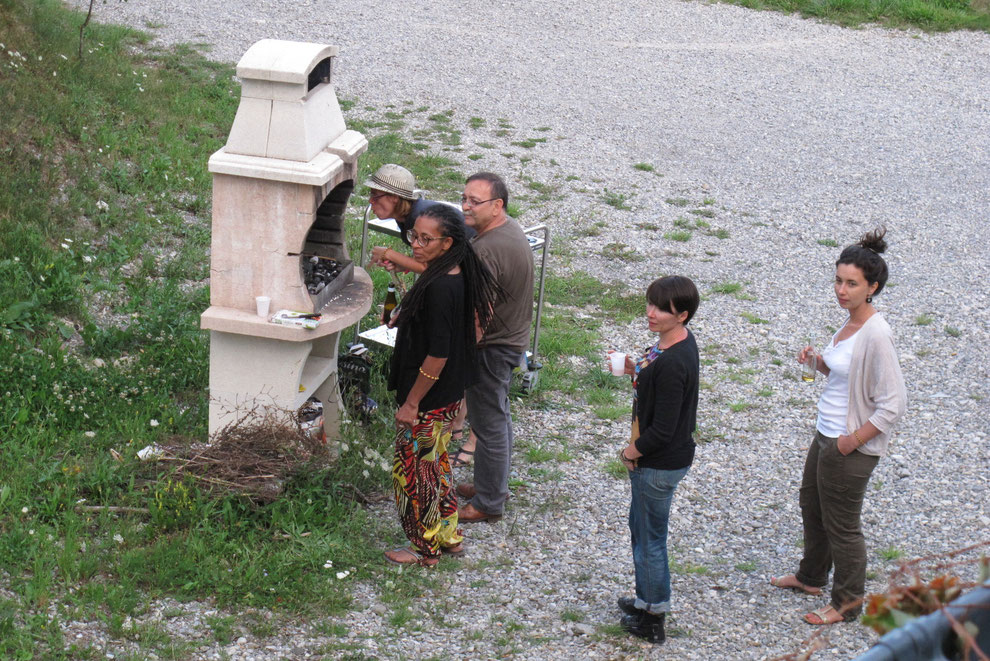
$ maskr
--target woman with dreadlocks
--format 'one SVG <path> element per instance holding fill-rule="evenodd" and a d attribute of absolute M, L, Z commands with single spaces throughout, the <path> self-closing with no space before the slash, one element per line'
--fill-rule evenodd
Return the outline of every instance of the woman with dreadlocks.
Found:
<path fill-rule="evenodd" d="M 389 389 L 395 391 L 399 407 L 395 415 L 397 430 L 393 471 L 393 482 L 400 521 L 411 546 L 385 552 L 386 560 L 398 564 L 437 565 L 442 554 L 458 555 L 463 553 L 462 537 L 457 528 L 457 503 L 447 452 L 453 422 L 458 413 L 465 388 L 472 382 L 477 327 L 484 328 L 492 318 L 492 307 L 498 288 L 492 276 L 476 255 L 465 236 L 465 225 L 454 209 L 438 203 L 422 211 L 407 234 L 415 259 L 427 267 L 402 301 L 397 321 L 398 331 L 390 366 Z"/>

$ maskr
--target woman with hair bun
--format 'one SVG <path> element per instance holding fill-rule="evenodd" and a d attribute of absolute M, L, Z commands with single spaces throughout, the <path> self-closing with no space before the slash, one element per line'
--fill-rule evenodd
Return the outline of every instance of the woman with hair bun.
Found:
<path fill-rule="evenodd" d="M 815 626 L 854 620 L 862 609 L 867 564 L 865 539 L 861 527 L 861 509 L 869 478 L 880 457 L 886 453 L 892 429 L 906 409 L 906 391 L 890 327 L 874 307 L 873 300 L 883 289 L 889 273 L 881 254 L 886 250 L 885 227 L 865 234 L 858 243 L 844 249 L 836 263 L 834 290 L 839 306 L 848 312 L 848 319 L 818 356 L 809 345 L 798 353 L 798 363 L 815 360 L 817 370 L 828 378 L 819 401 L 815 437 L 808 451 L 799 496 L 804 532 L 804 552 L 797 573 L 770 581 L 776 587 L 793 589 L 815 596 L 822 595 L 831 569 L 835 568 L 829 605 L 803 615 L 806 622 Z"/>

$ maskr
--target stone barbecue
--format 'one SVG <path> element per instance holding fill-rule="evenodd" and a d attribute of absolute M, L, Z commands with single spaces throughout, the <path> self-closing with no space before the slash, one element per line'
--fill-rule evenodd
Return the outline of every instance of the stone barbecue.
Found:
<path fill-rule="evenodd" d="M 208 167 L 213 176 L 210 306 L 201 316 L 201 327 L 210 331 L 210 402 L 209 429 L 211 434 L 247 414 L 264 415 L 269 407 L 295 411 L 313 396 L 324 404 L 327 437 L 337 436 L 340 406 L 336 360 L 340 332 L 358 321 L 370 308 L 373 292 L 368 274 L 350 260 L 345 239 L 344 214 L 356 180 L 359 155 L 368 148 L 364 135 L 347 129 L 331 81 L 333 61 L 339 51 L 335 46 L 266 39 L 252 45 L 237 64 L 237 74 L 242 83 L 241 99 L 226 145 L 211 156 Z M 322 315 L 319 325 L 313 330 L 273 324 L 256 313 L 255 296 L 270 296 L 270 314 L 281 309 Z"/>

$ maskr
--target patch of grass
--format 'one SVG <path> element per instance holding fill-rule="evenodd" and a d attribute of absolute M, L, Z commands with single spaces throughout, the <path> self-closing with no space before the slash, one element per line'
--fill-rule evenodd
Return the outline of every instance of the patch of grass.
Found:
<path fill-rule="evenodd" d="M 686 242 L 691 240 L 692 236 L 692 232 L 685 230 L 675 230 L 664 234 L 664 238 L 672 241 L 681 242 Z"/>
<path fill-rule="evenodd" d="M 570 608 L 565 608 L 561 613 L 561 620 L 567 622 L 581 622 L 585 619 L 584 613 L 576 609 Z"/>
<path fill-rule="evenodd" d="M 547 142 L 547 138 L 542 137 L 538 138 L 529 138 L 519 141 L 514 141 L 509 144 L 525 148 L 530 149 L 535 148 L 539 144 Z"/>
<path fill-rule="evenodd" d="M 475 160 L 479 160 L 483 158 L 483 155 L 474 153 L 476 154 L 471 154 L 467 156 L 468 159 L 473 161 Z"/>
<path fill-rule="evenodd" d="M 628 479 L 628 471 L 618 458 L 607 461 L 603 466 L 603 471 L 610 476 L 617 479 Z"/>
<path fill-rule="evenodd" d="M 688 211 L 693 215 L 699 216 L 707 218 L 715 218 L 715 211 L 707 208 L 701 209 L 693 209 Z"/>
<path fill-rule="evenodd" d="M 717 228 L 709 230 L 709 235 L 713 236 L 718 239 L 723 240 L 727 239 L 731 236 L 729 230 L 721 228 Z"/>
<path fill-rule="evenodd" d="M 529 463 L 545 463 L 555 459 L 555 452 L 545 447 L 541 446 L 539 447 L 531 447 L 527 449 L 524 456 Z"/>
<path fill-rule="evenodd" d="M 757 563 L 750 561 L 738 563 L 733 567 L 738 571 L 749 572 L 755 571 L 757 568 Z"/>
<path fill-rule="evenodd" d="M 886 561 L 893 561 L 898 559 L 904 556 L 904 552 L 895 547 L 891 546 L 880 550 L 879 553 L 880 557 Z"/>
<path fill-rule="evenodd" d="M 487 142 L 480 142 L 476 143 L 479 148 L 488 149 L 494 149 L 495 145 L 492 144 Z"/>
<path fill-rule="evenodd" d="M 634 225 L 637 229 L 647 231 L 657 231 L 661 229 L 660 225 L 650 222 L 638 222 Z"/>
<path fill-rule="evenodd" d="M 605 245 L 599 253 L 603 256 L 609 258 L 627 262 L 640 262 L 646 259 L 645 257 L 624 243 L 614 242 Z"/>
<path fill-rule="evenodd" d="M 597 221 L 589 225 L 579 229 L 574 233 L 579 236 L 592 237 L 601 235 L 604 229 L 608 225 L 603 221 Z"/>
<path fill-rule="evenodd" d="M 769 324 L 769 321 L 758 316 L 752 313 L 744 312 L 740 315 L 750 323 L 755 324 Z"/>
<path fill-rule="evenodd" d="M 753 404 L 746 402 L 736 402 L 729 405 L 729 409 L 734 413 L 743 412 L 753 408 Z"/>
<path fill-rule="evenodd" d="M 707 567 L 703 565 L 686 562 L 680 562 L 671 560 L 669 564 L 671 573 L 679 574 L 707 575 L 711 574 L 711 570 Z"/>
<path fill-rule="evenodd" d="M 722 283 L 718 283 L 712 286 L 709 291 L 713 293 L 722 294 L 735 294 L 741 291 L 743 286 L 741 283 L 733 282 L 724 282 Z"/>
<path fill-rule="evenodd" d="M 876 23 L 886 27 L 901 28 L 916 28 L 930 32 L 943 32 L 957 30 L 973 30 L 990 32 L 990 7 L 985 0 L 976 0 L 970 3 L 963 0 L 870 0 L 855 3 L 837 2 L 818 3 L 812 0 L 732 0 L 732 3 L 753 9 L 769 9 L 791 14 L 796 12 L 807 18 L 815 18 L 845 26 L 853 27 Z"/>
<path fill-rule="evenodd" d="M 640 171 L 649 172 L 654 172 L 656 168 L 652 165 L 644 162 L 633 164 L 633 168 Z"/>
<path fill-rule="evenodd" d="M 618 210 L 629 210 L 632 208 L 628 203 L 630 197 L 626 194 L 605 189 L 601 197 L 602 201 L 606 204 Z"/>
<path fill-rule="evenodd" d="M 828 247 L 838 247 L 839 243 L 835 240 L 830 238 L 826 238 L 824 239 L 818 239 L 817 242 L 820 245 Z"/>
<path fill-rule="evenodd" d="M 957 328 L 950 326 L 945 326 L 944 330 L 946 334 L 952 337 L 957 338 L 961 336 L 962 332 Z"/>
<path fill-rule="evenodd" d="M 934 317 L 931 315 L 926 313 L 917 316 L 914 321 L 916 325 L 923 326 L 928 326 L 934 322 Z"/>
<path fill-rule="evenodd" d="M 664 200 L 668 204 L 679 207 L 684 207 L 690 205 L 690 200 L 683 198 L 668 198 Z"/>
<path fill-rule="evenodd" d="M 605 405 L 594 407 L 593 412 L 597 418 L 605 420 L 615 420 L 630 416 L 630 407 L 627 405 L 621 405 L 615 404 L 613 405 Z"/>
<path fill-rule="evenodd" d="M 478 129 L 485 125 L 485 119 L 478 117 L 471 117 L 468 122 L 469 127 L 473 129 Z"/>

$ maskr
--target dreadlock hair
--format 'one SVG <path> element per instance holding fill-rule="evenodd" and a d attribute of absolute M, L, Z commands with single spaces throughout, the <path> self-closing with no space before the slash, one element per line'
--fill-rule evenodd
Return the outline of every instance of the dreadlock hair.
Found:
<path fill-rule="evenodd" d="M 414 319 L 422 307 L 426 291 L 430 284 L 446 274 L 458 265 L 464 280 L 465 302 L 464 309 L 464 328 L 466 344 L 472 359 L 476 345 L 475 324 L 476 317 L 482 329 L 486 328 L 493 318 L 493 306 L 501 290 L 491 273 L 474 251 L 465 234 L 465 224 L 452 207 L 438 203 L 428 207 L 416 217 L 429 217 L 439 223 L 440 237 L 449 237 L 453 239 L 450 249 L 431 262 L 407 293 L 402 302 L 398 322 L 399 327 Z"/>
<path fill-rule="evenodd" d="M 868 284 L 877 283 L 877 288 L 872 295 L 876 296 L 881 292 L 888 278 L 888 268 L 884 259 L 880 255 L 888 248 L 885 239 L 886 227 L 879 227 L 862 236 L 859 242 L 844 249 L 836 263 L 836 268 L 841 264 L 849 264 L 859 268 Z"/>

